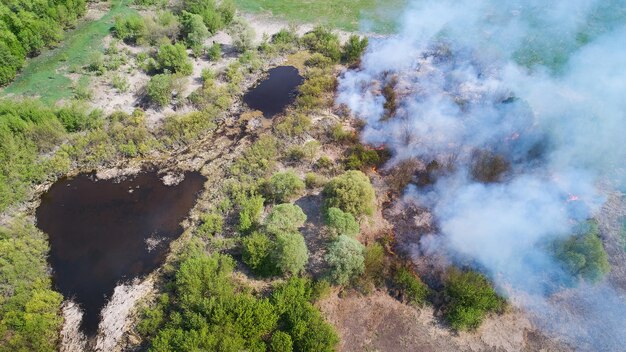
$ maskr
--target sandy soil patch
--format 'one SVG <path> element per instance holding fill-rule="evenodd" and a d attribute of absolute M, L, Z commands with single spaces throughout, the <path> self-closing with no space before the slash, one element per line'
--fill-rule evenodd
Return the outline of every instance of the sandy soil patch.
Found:
<path fill-rule="evenodd" d="M 542 336 L 534 331 L 530 321 L 520 312 L 512 312 L 499 316 L 490 316 L 476 332 L 455 333 L 443 325 L 435 317 L 432 307 L 417 309 L 400 302 L 380 291 L 367 296 L 352 294 L 347 297 L 341 298 L 334 294 L 318 304 L 329 321 L 336 326 L 341 338 L 339 350 L 344 352 L 359 351 L 386 351 L 401 352 L 442 351 L 506 351 L 545 350 L 554 351 Z"/>

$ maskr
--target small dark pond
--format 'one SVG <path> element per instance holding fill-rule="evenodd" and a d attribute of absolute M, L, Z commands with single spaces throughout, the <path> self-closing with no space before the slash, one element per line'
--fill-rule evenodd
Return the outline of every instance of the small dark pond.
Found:
<path fill-rule="evenodd" d="M 196 172 L 186 173 L 183 181 L 174 186 L 165 186 L 156 172 L 144 172 L 120 182 L 109 180 L 95 181 L 93 174 L 83 174 L 73 178 L 62 179 L 55 183 L 43 197 L 36 214 L 38 227 L 49 235 L 50 247 L 49 260 L 53 269 L 53 279 L 55 287 L 67 298 L 72 297 L 84 310 L 82 327 L 86 334 L 92 336 L 96 333 L 100 318 L 100 312 L 111 295 L 118 282 L 146 275 L 162 264 L 169 248 L 168 244 L 182 233 L 180 222 L 186 218 L 205 182 L 205 178 Z"/>
<path fill-rule="evenodd" d="M 303 83 L 303 78 L 295 67 L 291 66 L 279 66 L 268 71 L 268 76 L 245 94 L 243 100 L 250 108 L 261 111 L 266 118 L 270 118 L 284 111 L 285 108 L 295 100 L 297 93 L 297 88 Z"/>

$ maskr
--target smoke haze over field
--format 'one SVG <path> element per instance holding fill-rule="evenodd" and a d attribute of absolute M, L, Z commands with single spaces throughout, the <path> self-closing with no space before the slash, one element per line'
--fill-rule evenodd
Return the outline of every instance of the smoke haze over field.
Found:
<path fill-rule="evenodd" d="M 591 288 L 583 285 L 566 292 L 578 302 L 574 307 L 557 299 L 564 293 L 554 289 L 554 283 L 570 279 L 545 248 L 547 243 L 571 234 L 575 223 L 591 217 L 602 205 L 605 196 L 595 188 L 600 181 L 624 189 L 626 149 L 623 143 L 626 129 L 626 2 L 584 0 L 547 2 L 534 0 L 505 2 L 484 0 L 480 1 L 413 1 L 407 10 L 398 35 L 372 41 L 359 69 L 346 72 L 340 80 L 338 103 L 345 104 L 367 124 L 362 133 L 363 142 L 390 147 L 394 155 L 391 163 L 416 156 L 427 161 L 455 156 L 457 170 L 425 190 L 410 186 L 405 192 L 432 209 L 441 233 L 422 237 L 421 251 L 442 251 L 458 262 L 470 263 L 490 276 L 502 292 L 539 317 L 538 323 L 573 342 L 582 350 L 620 350 L 626 342 L 626 301 L 621 288 L 616 289 L 606 282 Z M 467 166 L 476 150 L 488 150 L 503 156 L 510 162 L 510 169 L 501 182 L 484 184 L 474 181 Z M 389 119 L 382 90 L 385 85 L 393 85 L 398 95 L 397 108 Z"/>

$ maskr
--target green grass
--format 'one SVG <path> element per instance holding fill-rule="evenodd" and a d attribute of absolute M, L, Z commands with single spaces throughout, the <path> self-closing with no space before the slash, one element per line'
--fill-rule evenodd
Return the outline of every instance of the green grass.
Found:
<path fill-rule="evenodd" d="M 394 30 L 397 19 L 401 15 L 408 0 L 234 0 L 238 7 L 244 11 L 253 13 L 268 12 L 285 20 L 303 23 L 325 24 L 333 27 L 350 31 L 359 30 L 372 31 L 382 33 L 388 33 Z"/>
<path fill-rule="evenodd" d="M 96 50 L 102 50 L 102 39 L 109 33 L 114 21 L 115 16 L 125 13 L 135 11 L 127 6 L 132 0 L 111 0 L 110 11 L 99 19 L 92 21 L 84 21 L 73 30 L 66 32 L 64 39 L 59 47 L 44 52 L 40 55 L 28 61 L 25 67 L 15 80 L 0 93 L 0 95 L 5 96 L 10 94 L 22 96 L 39 96 L 45 103 L 53 103 L 61 99 L 71 97 L 73 93 L 73 82 L 67 75 L 73 69 L 82 74 L 82 69 L 87 63 L 90 53 Z"/>

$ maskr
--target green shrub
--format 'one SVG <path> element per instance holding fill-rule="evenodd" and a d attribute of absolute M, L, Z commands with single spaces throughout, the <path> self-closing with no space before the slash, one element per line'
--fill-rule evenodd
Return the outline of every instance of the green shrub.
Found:
<path fill-rule="evenodd" d="M 315 168 L 322 171 L 330 171 L 334 168 L 334 164 L 333 160 L 329 158 L 329 157 L 325 155 L 321 157 L 316 161 Z"/>
<path fill-rule="evenodd" d="M 318 26 L 308 33 L 303 36 L 302 41 L 307 48 L 311 51 L 320 53 L 330 58 L 335 62 L 339 62 L 341 55 L 341 50 L 339 38 L 328 29 L 322 26 Z"/>
<path fill-rule="evenodd" d="M 206 133 L 212 130 L 216 127 L 213 116 L 209 113 L 205 111 L 195 111 L 186 114 L 178 115 L 170 115 L 165 118 L 163 124 L 163 130 L 168 137 L 173 141 L 180 144 L 187 144 L 196 140 Z"/>
<path fill-rule="evenodd" d="M 89 84 L 89 80 L 80 80 L 74 87 L 74 98 L 78 101 L 91 101 L 93 98 L 93 91 Z"/>
<path fill-rule="evenodd" d="M 307 115 L 301 114 L 289 114 L 280 122 L 274 127 L 278 135 L 286 137 L 292 137 L 299 136 L 309 131 L 311 124 L 311 119 Z"/>
<path fill-rule="evenodd" d="M 274 206 L 268 215 L 265 220 L 265 227 L 267 232 L 276 235 L 283 233 L 290 233 L 297 232 L 304 224 L 307 218 L 303 211 L 299 206 L 291 204 L 280 204 L 275 206 Z"/>
<path fill-rule="evenodd" d="M 298 50 L 299 46 L 299 38 L 296 31 L 296 27 L 291 26 L 285 30 L 285 27 L 271 37 L 271 44 L 268 43 L 269 37 L 264 37 L 263 42 L 259 48 L 259 50 L 267 54 L 284 53 L 292 53 Z"/>
<path fill-rule="evenodd" d="M 179 73 L 183 75 L 189 75 L 192 73 L 193 67 L 183 44 L 178 43 L 176 44 L 165 44 L 160 46 L 156 56 L 156 61 L 160 70 L 166 70 L 173 73 Z"/>
<path fill-rule="evenodd" d="M 244 263 L 255 273 L 261 275 L 269 275 L 273 273 L 272 264 L 270 261 L 270 254 L 273 248 L 273 243 L 267 235 L 258 232 L 254 232 L 248 236 L 247 236 L 242 239 L 242 258 Z"/>
<path fill-rule="evenodd" d="M 90 53 L 87 66 L 87 70 L 91 72 L 93 72 L 97 75 L 102 75 L 105 71 L 106 73 L 106 67 L 104 55 L 100 52 L 99 51 L 95 51 L 91 53 Z"/>
<path fill-rule="evenodd" d="M 325 177 L 322 176 L 312 172 L 310 172 L 305 175 L 305 184 L 308 189 L 313 189 L 324 186 L 327 181 Z"/>
<path fill-rule="evenodd" d="M 221 214 L 213 213 L 205 214 L 200 217 L 202 222 L 197 231 L 199 235 L 205 237 L 209 237 L 213 236 L 222 232 L 224 223 L 224 219 Z"/>
<path fill-rule="evenodd" d="M 385 251 L 383 246 L 378 243 L 373 243 L 366 246 L 364 258 L 365 272 L 366 278 L 372 282 L 375 286 L 379 287 L 383 285 L 387 274 L 387 270 L 385 262 Z M 414 292 L 418 292 L 417 290 L 413 290 Z"/>
<path fill-rule="evenodd" d="M 283 203 L 288 202 L 302 194 L 302 193 L 305 188 L 305 183 L 291 170 L 283 172 L 278 172 L 271 176 L 266 186 L 267 199 L 279 203 Z"/>
<path fill-rule="evenodd" d="M 259 195 L 253 195 L 240 201 L 239 206 L 239 217 L 238 230 L 244 232 L 251 230 L 257 223 L 263 209 L 263 205 L 264 201 L 263 197 Z"/>
<path fill-rule="evenodd" d="M 333 65 L 333 60 L 330 58 L 319 53 L 315 53 L 309 57 L 305 62 L 305 66 L 323 69 L 327 68 Z"/>
<path fill-rule="evenodd" d="M 296 106 L 302 111 L 308 112 L 312 110 L 326 107 L 327 108 L 331 107 L 334 102 L 332 95 L 335 89 L 336 83 L 336 78 L 333 74 L 322 70 L 314 71 L 308 75 L 304 82 L 299 88 L 299 95 L 296 101 Z"/>
<path fill-rule="evenodd" d="M 295 232 L 296 233 L 279 233 L 276 235 L 275 246 L 272 252 L 271 257 L 272 263 L 275 265 L 278 272 L 284 275 L 296 275 L 303 271 L 308 261 L 309 253 L 303 236 L 299 233 Z"/>
<path fill-rule="evenodd" d="M 111 81 L 111 85 L 120 92 L 124 92 L 128 91 L 129 87 L 129 85 L 128 81 L 124 76 L 117 74 L 116 74 L 112 76 Z"/>
<path fill-rule="evenodd" d="M 330 279 L 337 285 L 345 285 L 364 272 L 364 246 L 356 240 L 345 235 L 339 235 L 335 241 L 330 245 L 325 258 L 330 268 L 329 275 Z"/>
<path fill-rule="evenodd" d="M 394 275 L 394 281 L 400 291 L 404 301 L 416 306 L 421 306 L 425 303 L 429 293 L 428 287 L 410 270 L 402 266 Z"/>
<path fill-rule="evenodd" d="M 377 150 L 366 149 L 363 145 L 359 144 L 355 146 L 350 148 L 347 153 L 347 157 L 345 161 L 346 169 L 351 170 L 365 170 L 365 169 L 378 166 L 383 163 L 386 158 L 381 156 L 384 150 L 379 151 Z"/>
<path fill-rule="evenodd" d="M 208 29 L 204 23 L 202 16 L 183 11 L 181 15 L 182 32 L 187 44 L 189 47 L 200 46 L 204 43 L 204 41 L 210 34 Z"/>
<path fill-rule="evenodd" d="M 101 123 L 101 116 L 99 110 L 94 110 L 88 114 L 86 111 L 86 107 L 78 104 L 71 104 L 63 107 L 58 110 L 57 115 L 59 119 L 67 131 L 74 132 L 92 129 L 99 126 Z"/>
<path fill-rule="evenodd" d="M 326 224 L 331 231 L 332 234 L 336 236 L 345 235 L 349 237 L 354 238 L 358 235 L 360 231 L 360 227 L 351 213 L 344 212 L 340 209 L 333 207 L 326 210 L 325 218 Z"/>
<path fill-rule="evenodd" d="M 151 78 L 147 85 L 146 89 L 147 95 L 151 102 L 161 107 L 167 105 L 172 101 L 172 97 L 174 86 L 174 80 L 172 74 L 157 74 Z"/>
<path fill-rule="evenodd" d="M 293 277 L 276 287 L 270 298 L 281 317 L 281 321 L 285 327 L 285 331 L 291 336 L 295 351 L 312 352 L 330 352 L 334 351 L 339 339 L 332 325 L 326 323 L 320 313 L 310 302 L 313 298 L 311 284 L 309 280 L 301 278 Z"/>
<path fill-rule="evenodd" d="M 293 343 L 290 335 L 286 333 L 281 331 L 277 331 L 272 335 L 269 348 L 270 352 L 293 352 Z"/>
<path fill-rule="evenodd" d="M 325 204 L 326 208 L 338 208 L 357 217 L 363 215 L 369 215 L 373 214 L 374 208 L 375 193 L 369 179 L 366 175 L 359 171 L 352 170 L 344 173 L 343 175 L 336 177 L 326 184 L 323 193 L 325 197 Z"/>
<path fill-rule="evenodd" d="M 207 53 L 209 60 L 214 61 L 218 61 L 221 57 L 222 52 L 221 51 L 221 46 L 219 43 L 215 42 L 208 48 Z"/>
<path fill-rule="evenodd" d="M 294 146 L 292 146 L 287 150 L 286 155 L 286 160 L 290 161 L 295 162 L 301 161 L 305 157 L 305 153 L 304 148 L 298 145 Z"/>
<path fill-rule="evenodd" d="M 245 52 L 247 50 L 252 48 L 252 45 L 255 35 L 254 29 L 246 22 L 243 19 L 237 18 L 231 25 L 228 29 L 229 34 L 232 39 L 233 45 L 235 49 L 241 52 Z"/>
<path fill-rule="evenodd" d="M 9 228 L 0 227 L 0 276 L 2 283 L 2 297 L 0 307 L 0 338 L 2 351 L 56 351 L 62 320 L 60 314 L 63 297 L 58 293 L 52 290 L 47 261 L 48 247 L 46 236 L 31 225 L 16 220 Z"/>
<path fill-rule="evenodd" d="M 342 57 L 345 62 L 352 64 L 358 62 L 360 58 L 365 50 L 368 44 L 368 37 L 361 39 L 356 35 L 351 35 L 348 40 L 343 47 L 343 53 Z"/>
<path fill-rule="evenodd" d="M 115 18 L 115 22 L 113 28 L 113 30 L 115 37 L 129 43 L 136 43 L 142 39 L 146 35 L 147 31 L 144 19 L 140 16 L 136 14 L 130 14 L 123 16 L 119 16 Z"/>
<path fill-rule="evenodd" d="M 335 141 L 342 143 L 353 143 L 358 141 L 358 138 L 354 132 L 344 130 L 344 129 L 341 123 L 337 123 L 332 127 L 330 132 L 331 138 Z"/>
<path fill-rule="evenodd" d="M 276 138 L 266 135 L 261 137 L 243 153 L 243 156 L 236 160 L 231 170 L 232 173 L 236 175 L 248 175 L 256 177 L 261 177 L 266 175 L 270 170 L 274 168 L 278 152 Z"/>
<path fill-rule="evenodd" d="M 599 234 L 598 224 L 596 220 L 590 220 L 581 224 L 576 230 L 576 234 L 566 239 L 555 244 L 555 256 L 560 261 L 567 272 L 576 277 L 595 283 L 601 280 L 610 270 L 610 265 L 608 261 L 608 256 L 604 248 L 601 240 Z"/>
<path fill-rule="evenodd" d="M 444 292 L 447 302 L 445 309 L 445 317 L 453 328 L 459 330 L 466 330 L 478 328 L 488 312 L 494 312 L 502 309 L 504 303 L 484 276 L 474 271 L 463 272 L 456 270 L 449 271 L 449 273 Z"/>

